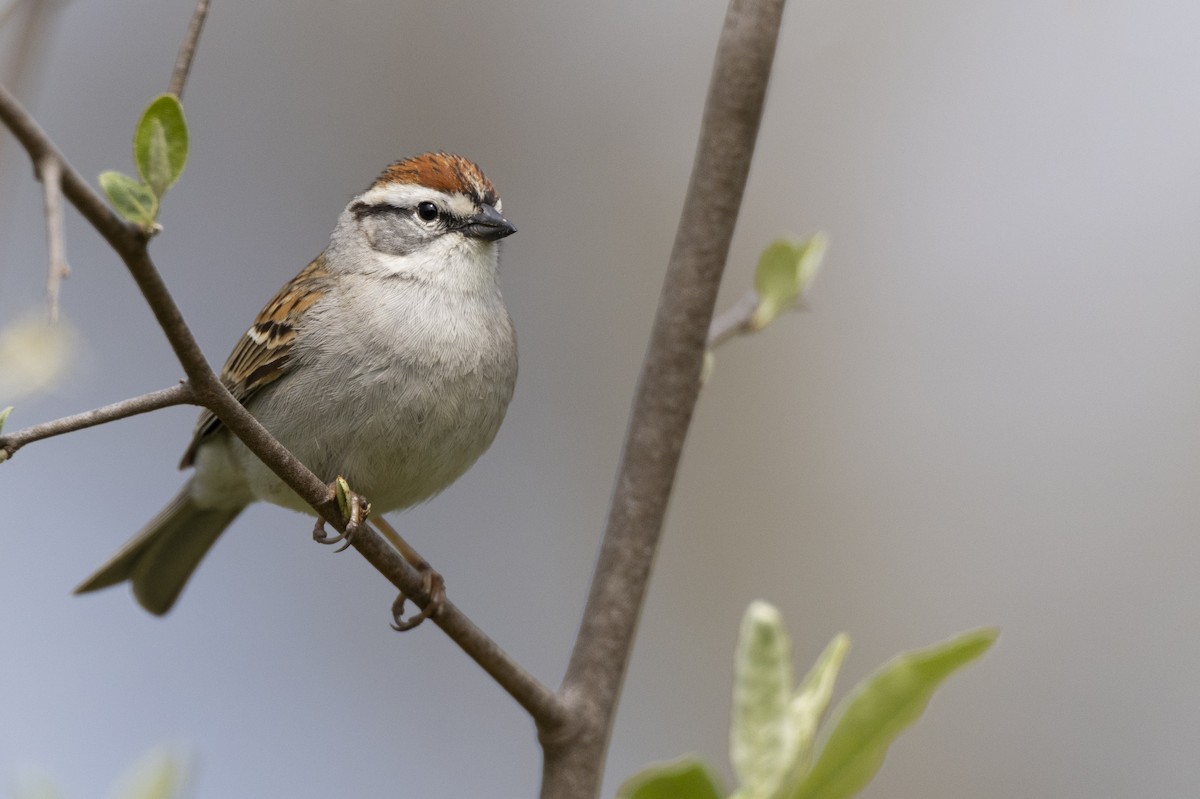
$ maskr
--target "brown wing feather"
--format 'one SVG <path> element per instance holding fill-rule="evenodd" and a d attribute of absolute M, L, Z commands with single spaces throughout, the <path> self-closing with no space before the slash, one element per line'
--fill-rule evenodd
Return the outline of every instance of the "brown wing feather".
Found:
<path fill-rule="evenodd" d="M 290 281 L 260 312 L 254 323 L 238 342 L 222 369 L 221 380 L 235 397 L 244 405 L 257 392 L 284 374 L 288 369 L 291 351 L 298 334 L 299 321 L 305 312 L 328 291 L 331 279 L 323 253 Z M 222 422 L 206 409 L 197 421 L 192 440 L 183 457 L 180 468 L 191 466 L 201 443 L 219 430 Z"/>

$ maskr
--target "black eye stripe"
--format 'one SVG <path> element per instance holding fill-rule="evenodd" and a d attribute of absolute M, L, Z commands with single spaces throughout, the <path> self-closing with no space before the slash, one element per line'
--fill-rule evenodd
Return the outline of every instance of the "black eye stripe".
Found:
<path fill-rule="evenodd" d="M 419 215 L 418 208 L 425 203 L 418 204 L 416 208 L 399 206 L 388 203 L 369 204 L 361 201 L 354 203 L 349 210 L 358 218 L 399 214 L 408 216 Z M 437 216 L 453 224 L 461 223 L 461 219 L 455 214 L 431 204 L 437 212 Z"/>
<path fill-rule="evenodd" d="M 386 203 L 370 204 L 361 201 L 353 204 L 350 209 L 355 216 L 360 219 L 373 216 L 384 216 L 394 214 L 411 214 L 413 209 L 407 209 Z"/>
<path fill-rule="evenodd" d="M 432 219 L 424 220 L 421 216 L 418 209 L 423 202 L 414 207 L 399 206 L 385 202 L 372 204 L 360 201 L 350 206 L 350 211 L 357 219 L 361 220 L 372 217 L 380 217 L 392 215 L 403 216 L 419 219 L 426 222 L 439 221 L 446 229 L 453 230 L 463 227 L 466 223 L 462 217 L 450 211 L 439 207 L 433 204 L 437 212 L 437 216 Z"/>

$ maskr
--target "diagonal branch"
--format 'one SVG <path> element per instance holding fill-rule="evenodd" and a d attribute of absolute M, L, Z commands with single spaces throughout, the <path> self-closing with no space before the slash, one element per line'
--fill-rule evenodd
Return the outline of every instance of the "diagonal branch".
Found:
<path fill-rule="evenodd" d="M 541 732 L 545 750 L 542 797 L 588 797 L 597 795 L 616 707 L 676 471 L 700 387 L 701 368 L 717 293 L 747 178 L 761 116 L 783 8 L 783 0 L 731 0 L 719 42 L 691 178 L 667 272 L 648 351 L 641 371 L 608 523 L 578 637 L 561 691 L 580 718 L 573 729 Z"/>
<path fill-rule="evenodd" d="M 144 413 L 176 405 L 194 403 L 195 399 L 190 385 L 184 382 L 175 386 L 129 399 L 92 410 L 37 425 L 0 437 L 0 464 L 9 459 L 22 447 L 29 443 Z"/>
<path fill-rule="evenodd" d="M 187 375 L 194 402 L 211 410 L 249 449 L 336 530 L 345 531 L 346 522 L 330 489 L 272 436 L 229 392 L 212 370 L 147 251 L 147 236 L 115 215 L 93 189 L 72 168 L 43 131 L 4 86 L 0 85 L 0 119 L 14 134 L 36 163 L 53 156 L 61 166 L 63 193 L 102 236 L 125 263 Z M 464 616 L 455 606 L 447 602 L 433 620 L 471 657 L 542 724 L 557 725 L 563 716 L 563 703 Z M 353 538 L 352 545 L 390 581 L 423 608 L 429 602 L 420 573 L 395 552 L 376 530 L 364 525 Z"/>

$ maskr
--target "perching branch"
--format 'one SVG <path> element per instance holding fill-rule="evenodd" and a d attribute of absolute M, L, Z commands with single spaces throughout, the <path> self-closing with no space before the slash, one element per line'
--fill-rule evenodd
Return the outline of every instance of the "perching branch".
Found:
<path fill-rule="evenodd" d="M 760 121 L 783 8 L 783 0 L 732 0 L 724 23 L 704 111 L 698 147 L 647 354 L 642 367 L 607 528 L 573 655 L 560 694 L 571 704 L 572 726 L 560 731 L 541 730 L 545 753 L 542 798 L 597 796 L 616 707 L 676 471 L 700 387 L 701 369 L 716 298 L 743 194 Z"/>
<path fill-rule="evenodd" d="M 194 404 L 195 400 L 190 385 L 184 381 L 175 386 L 129 399 L 92 410 L 37 425 L 0 437 L 0 464 L 9 459 L 23 446 L 44 439 L 160 409 L 182 404 Z"/>
<path fill-rule="evenodd" d="M 187 375 L 193 402 L 211 410 L 246 446 L 336 530 L 344 532 L 346 524 L 330 489 L 275 439 L 228 391 L 208 364 L 174 300 L 148 254 L 146 234 L 119 218 L 58 152 L 53 143 L 4 86 L 0 85 L 0 118 L 37 163 L 50 156 L 61 165 L 63 193 L 102 236 L 125 263 Z M 540 722 L 552 726 L 561 722 L 564 704 L 472 623 L 448 601 L 433 620 L 472 658 Z M 428 602 L 421 575 L 392 549 L 376 530 L 364 524 L 352 540 L 352 545 L 395 586 L 423 608 Z M 7 442 L 27 433 L 22 431 L 5 438 Z"/>
<path fill-rule="evenodd" d="M 59 295 L 62 280 L 70 275 L 70 268 L 66 259 L 61 198 L 61 168 L 57 159 L 52 156 L 46 156 L 37 162 L 37 173 L 43 185 L 44 209 L 46 220 L 48 259 L 48 270 L 46 294 L 50 322 L 57 322 L 59 314 Z"/>
<path fill-rule="evenodd" d="M 197 4 L 180 48 L 170 82 L 168 91 L 181 99 L 195 53 L 200 35 L 207 16 L 209 5 L 209 0 L 198 0 Z"/>

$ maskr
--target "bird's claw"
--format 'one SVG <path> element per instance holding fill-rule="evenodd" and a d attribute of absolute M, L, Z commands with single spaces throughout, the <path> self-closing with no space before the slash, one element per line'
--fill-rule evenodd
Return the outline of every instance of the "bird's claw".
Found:
<path fill-rule="evenodd" d="M 404 607 L 409 598 L 405 592 L 401 591 L 392 606 L 393 621 L 391 626 L 398 632 L 408 631 L 420 625 L 423 621 L 436 615 L 442 608 L 446 600 L 445 583 L 443 577 L 426 563 L 420 570 L 423 578 L 422 590 L 429 598 L 427 604 L 415 614 L 407 619 L 403 618 Z"/>
<path fill-rule="evenodd" d="M 354 536 L 366 521 L 370 513 L 370 505 L 363 496 L 349 489 L 344 479 L 340 477 L 331 488 L 346 521 L 344 531 L 335 535 L 327 534 L 324 520 L 318 517 L 313 530 L 313 540 L 322 544 L 329 545 L 344 542 L 335 552 L 341 552 L 350 546 Z"/>

